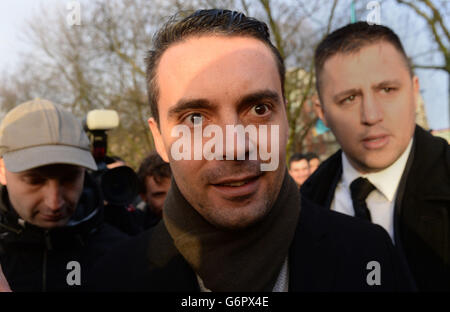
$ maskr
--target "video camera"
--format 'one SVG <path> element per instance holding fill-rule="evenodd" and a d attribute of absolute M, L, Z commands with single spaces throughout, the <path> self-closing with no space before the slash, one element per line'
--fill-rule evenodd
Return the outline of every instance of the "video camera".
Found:
<path fill-rule="evenodd" d="M 99 184 L 104 198 L 109 204 L 116 205 L 127 205 L 133 202 L 138 194 L 138 178 L 134 170 L 127 166 L 121 166 L 110 169 L 106 166 L 111 158 L 107 157 L 107 131 L 118 127 L 119 123 L 119 117 L 116 111 L 112 110 L 94 110 L 89 111 L 83 123 L 84 128 L 88 135 L 92 145 L 92 154 L 97 164 L 98 170 L 91 173 Z"/>

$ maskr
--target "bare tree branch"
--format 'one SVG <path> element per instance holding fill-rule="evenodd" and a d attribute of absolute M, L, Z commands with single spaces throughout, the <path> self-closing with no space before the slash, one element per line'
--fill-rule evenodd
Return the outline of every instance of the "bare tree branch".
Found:
<path fill-rule="evenodd" d="M 283 44 L 282 36 L 279 27 L 275 21 L 274 19 L 272 10 L 270 4 L 270 0 L 259 0 L 262 5 L 267 17 L 269 24 L 269 26 L 274 36 L 276 46 L 280 53 L 283 59 L 286 57 Z"/>
<path fill-rule="evenodd" d="M 246 16 L 249 16 L 250 15 L 249 6 L 249 5 L 246 0 L 241 0 L 241 5 L 244 12 Z"/>
<path fill-rule="evenodd" d="M 429 65 L 425 65 L 413 64 L 413 68 L 423 69 L 427 69 L 440 70 L 447 71 L 446 67 L 445 66 Z"/>
<path fill-rule="evenodd" d="M 438 21 L 447 38 L 447 40 L 450 40 L 450 33 L 444 23 L 441 15 L 432 2 L 428 0 L 424 0 L 425 4 L 431 9 L 433 13 L 433 17 Z"/>
<path fill-rule="evenodd" d="M 334 0 L 331 10 L 326 30 L 326 34 L 329 34 L 330 32 L 332 23 L 336 8 L 338 1 L 339 0 Z"/>
<path fill-rule="evenodd" d="M 402 0 L 397 0 L 397 2 L 403 4 L 412 8 L 415 12 L 426 20 L 429 27 L 433 35 L 435 40 L 443 54 L 447 56 L 448 52 L 447 48 L 442 41 L 439 34 L 438 33 L 436 26 L 437 17 L 430 17 L 423 11 L 417 6 L 413 3 Z M 449 31 L 445 30 L 443 30 L 447 33 Z"/>

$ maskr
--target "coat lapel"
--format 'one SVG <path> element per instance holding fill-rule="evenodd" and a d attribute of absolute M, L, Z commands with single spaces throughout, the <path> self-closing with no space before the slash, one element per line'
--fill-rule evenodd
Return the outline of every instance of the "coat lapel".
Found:
<path fill-rule="evenodd" d="M 324 208 L 329 209 L 331 208 L 331 204 L 334 197 L 334 193 L 338 183 L 342 175 L 342 151 L 339 150 L 322 163 L 319 167 L 308 179 L 302 186 L 300 190 L 302 196 L 302 200 L 306 198 Z"/>
<path fill-rule="evenodd" d="M 334 247 L 330 242 L 328 238 L 327 226 L 323 224 L 324 220 L 319 220 L 321 208 L 316 206 L 311 202 L 302 202 L 302 209 L 300 213 L 299 223 L 289 253 L 289 292 L 314 291 L 332 291 L 334 285 L 337 263 L 334 261 L 329 260 L 334 259 L 337 252 Z"/>
<path fill-rule="evenodd" d="M 400 186 L 396 204 L 396 234 L 401 240 L 396 239 L 404 252 L 411 270 L 416 280 L 419 289 L 441 289 L 446 287 L 450 290 L 450 235 L 449 231 L 450 189 L 449 173 L 450 163 L 450 150 L 446 142 L 431 135 L 417 126 L 414 138 L 415 142 Z"/>

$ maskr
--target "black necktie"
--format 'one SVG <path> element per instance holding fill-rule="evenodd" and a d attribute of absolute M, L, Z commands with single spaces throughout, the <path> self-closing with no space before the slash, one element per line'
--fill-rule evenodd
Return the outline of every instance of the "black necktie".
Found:
<path fill-rule="evenodd" d="M 350 185 L 351 197 L 352 197 L 353 205 L 355 213 L 355 216 L 366 220 L 371 221 L 371 217 L 370 212 L 368 209 L 365 201 L 367 197 L 375 188 L 366 178 L 359 177 L 353 181 Z"/>

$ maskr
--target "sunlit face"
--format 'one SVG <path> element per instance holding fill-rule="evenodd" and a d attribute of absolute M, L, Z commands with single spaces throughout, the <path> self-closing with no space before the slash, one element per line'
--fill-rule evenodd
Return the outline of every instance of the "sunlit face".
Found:
<path fill-rule="evenodd" d="M 9 172 L 3 165 L 3 161 L 1 161 L 0 179 L 2 183 L 6 183 L 9 199 L 12 206 L 21 218 L 31 224 L 47 229 L 64 226 L 69 220 L 75 211 L 77 204 L 82 192 L 84 179 L 85 169 L 79 166 L 65 165 L 49 165 L 17 173 Z"/>
<path fill-rule="evenodd" d="M 309 176 L 310 174 L 310 170 L 307 159 L 302 159 L 300 160 L 291 162 L 290 165 L 289 173 L 294 180 L 297 184 L 299 186 L 301 186 L 306 180 Z"/>
<path fill-rule="evenodd" d="M 325 62 L 321 78 L 321 105 L 317 106 L 319 116 L 332 131 L 352 165 L 360 172 L 375 172 L 386 168 L 396 161 L 405 150 L 413 134 L 415 126 L 415 110 L 419 88 L 418 77 L 411 77 L 402 55 L 389 43 L 383 41 L 363 47 L 359 52 L 348 54 L 339 53 L 331 57 Z"/>
<path fill-rule="evenodd" d="M 146 189 L 146 193 L 142 195 L 143 200 L 147 203 L 150 210 L 156 215 L 162 217 L 162 212 L 163 206 L 166 196 L 171 184 L 171 181 L 169 177 L 162 177 L 156 180 L 154 176 L 146 176 L 145 181 Z"/>
<path fill-rule="evenodd" d="M 222 228 L 241 228 L 257 222 L 269 212 L 278 195 L 285 172 L 285 150 L 288 129 L 285 107 L 281 87 L 281 83 L 274 56 L 269 48 L 263 43 L 255 39 L 244 37 L 204 36 L 191 38 L 172 46 L 163 54 L 157 69 L 157 82 L 159 90 L 159 99 L 160 129 L 152 118 L 149 122 L 159 154 L 165 161 L 169 161 L 174 178 L 181 192 L 190 204 L 207 220 L 212 224 Z M 279 148 L 279 164 L 274 171 L 262 171 L 260 166 L 263 161 L 258 155 L 257 160 L 248 160 L 248 144 L 234 144 L 234 160 L 191 160 L 174 160 L 171 154 L 171 146 L 178 138 L 170 136 L 172 129 L 178 125 L 187 125 L 193 134 L 193 121 L 201 119 L 203 129 L 208 125 L 217 125 L 223 130 L 224 159 L 226 152 L 225 143 L 226 125 L 278 125 L 279 133 L 273 141 L 268 134 L 268 147 L 272 148 L 277 144 Z M 244 160 L 236 160 L 238 154 L 246 156 Z M 203 148 L 210 139 L 203 138 Z"/>

